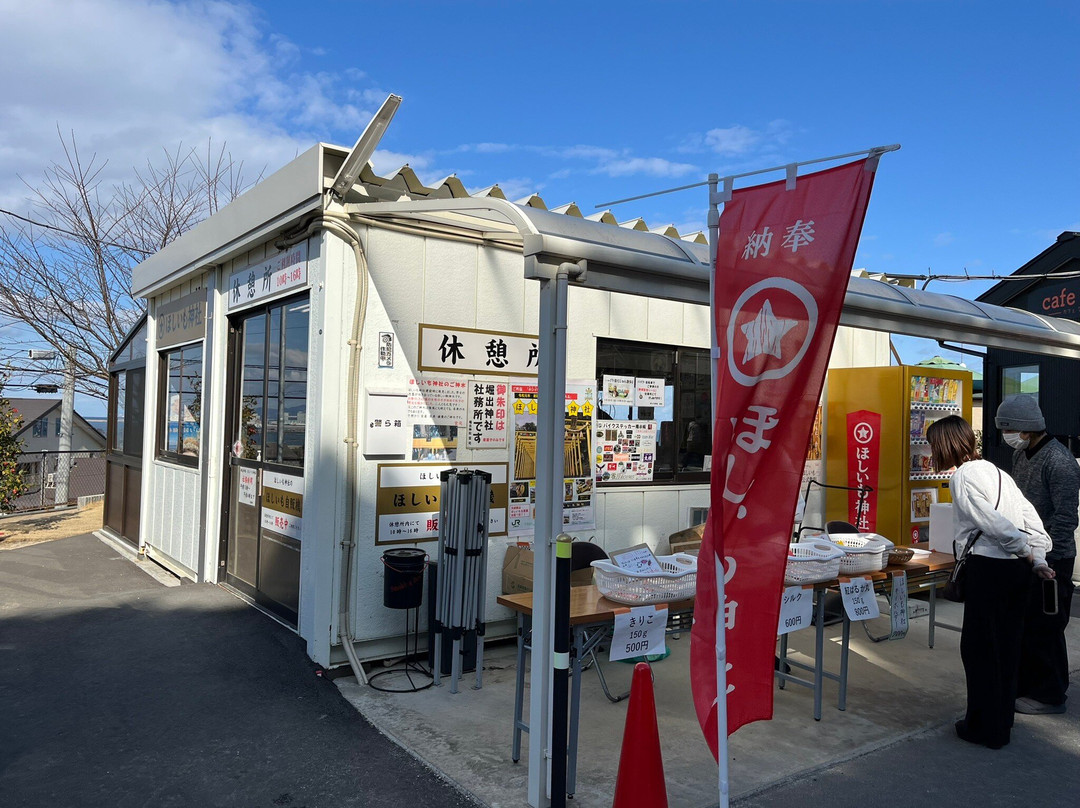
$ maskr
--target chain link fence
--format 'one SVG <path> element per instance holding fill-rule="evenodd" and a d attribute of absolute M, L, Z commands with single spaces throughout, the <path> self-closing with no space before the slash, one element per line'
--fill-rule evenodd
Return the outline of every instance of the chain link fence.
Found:
<path fill-rule="evenodd" d="M 104 495 L 106 474 L 105 451 L 99 450 L 65 452 L 47 451 L 23 453 L 19 456 L 18 467 L 22 474 L 22 484 L 19 495 L 15 501 L 12 512 L 22 512 L 52 508 L 59 504 L 76 504 L 80 496 Z M 64 462 L 68 467 L 67 502 L 56 502 L 56 485 L 63 471 Z"/>

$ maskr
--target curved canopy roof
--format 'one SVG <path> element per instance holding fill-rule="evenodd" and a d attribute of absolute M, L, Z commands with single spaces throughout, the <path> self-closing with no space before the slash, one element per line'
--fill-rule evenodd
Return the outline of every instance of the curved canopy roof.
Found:
<path fill-rule="evenodd" d="M 587 272 L 582 286 L 708 305 L 708 246 L 672 238 L 661 233 L 617 227 L 488 198 L 352 204 L 347 209 L 373 224 L 382 221 L 430 229 L 448 228 L 473 234 L 480 239 L 506 243 L 520 238 L 529 276 L 550 276 L 562 261 L 587 261 Z M 1080 358 L 1080 323 L 947 295 L 902 287 L 869 278 L 850 277 L 841 318 L 842 325 L 936 339 Z"/>
<path fill-rule="evenodd" d="M 620 224 L 609 212 L 582 217 L 578 205 L 563 205 L 550 210 L 536 194 L 517 203 L 507 201 L 497 186 L 469 195 L 457 179 L 449 176 L 432 187 L 424 186 L 407 166 L 384 178 L 365 167 L 343 206 L 333 202 L 325 191 L 348 150 L 320 143 L 140 265 L 133 272 L 133 295 L 151 296 L 194 273 L 239 254 L 323 211 L 345 213 L 368 225 L 396 225 L 435 235 L 446 234 L 521 251 L 527 277 L 551 277 L 560 263 L 586 261 L 587 269 L 583 286 L 707 305 L 709 301 L 708 248 L 700 234 L 678 237 L 675 228 L 653 228 L 635 218 Z M 843 325 L 1080 359 L 1080 324 L 962 298 L 901 287 L 868 278 L 851 277 L 841 318 Z"/>

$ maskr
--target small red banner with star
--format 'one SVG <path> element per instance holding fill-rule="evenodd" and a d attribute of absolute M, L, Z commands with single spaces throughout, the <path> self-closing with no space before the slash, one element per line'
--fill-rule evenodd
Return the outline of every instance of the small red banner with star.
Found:
<path fill-rule="evenodd" d="M 848 487 L 858 489 L 871 489 L 861 496 L 858 491 L 850 491 L 848 499 L 848 521 L 861 532 L 874 532 L 876 528 L 878 476 L 880 461 L 880 445 L 881 413 L 864 410 L 847 413 L 846 431 L 847 439 Z"/>
<path fill-rule="evenodd" d="M 691 657 L 691 681 L 698 717 L 713 754 L 717 755 L 717 617 L 720 607 L 716 583 L 717 558 L 723 561 L 724 593 L 723 614 L 727 648 L 727 731 L 772 716 L 774 651 L 785 567 L 804 460 L 848 280 L 872 186 L 877 159 L 871 158 L 798 178 L 790 190 L 784 181 L 735 191 L 722 212 L 715 270 L 713 312 L 717 334 L 716 415 L 712 460 L 711 505 L 699 559 Z"/>

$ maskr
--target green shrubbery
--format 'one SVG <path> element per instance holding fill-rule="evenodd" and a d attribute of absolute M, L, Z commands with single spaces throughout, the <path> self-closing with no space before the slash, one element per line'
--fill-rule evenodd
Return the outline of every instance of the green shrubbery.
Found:
<path fill-rule="evenodd" d="M 19 456 L 22 450 L 22 441 L 15 437 L 22 425 L 22 417 L 3 395 L 3 385 L 0 383 L 0 512 L 10 512 L 15 499 L 23 492 L 22 474 L 18 467 Z"/>

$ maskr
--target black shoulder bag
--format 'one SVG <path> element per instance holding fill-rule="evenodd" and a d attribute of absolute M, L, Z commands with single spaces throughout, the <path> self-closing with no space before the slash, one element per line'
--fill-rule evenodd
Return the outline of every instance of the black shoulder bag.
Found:
<path fill-rule="evenodd" d="M 974 544 L 982 534 L 982 530 L 977 530 L 969 538 L 962 553 L 957 558 L 949 579 L 944 586 L 943 595 L 948 601 L 964 603 L 966 593 L 966 577 L 965 572 L 967 558 Z M 999 484 L 999 493 L 994 507 L 996 511 L 1000 503 L 1001 493 L 1001 472 L 998 468 Z"/>

